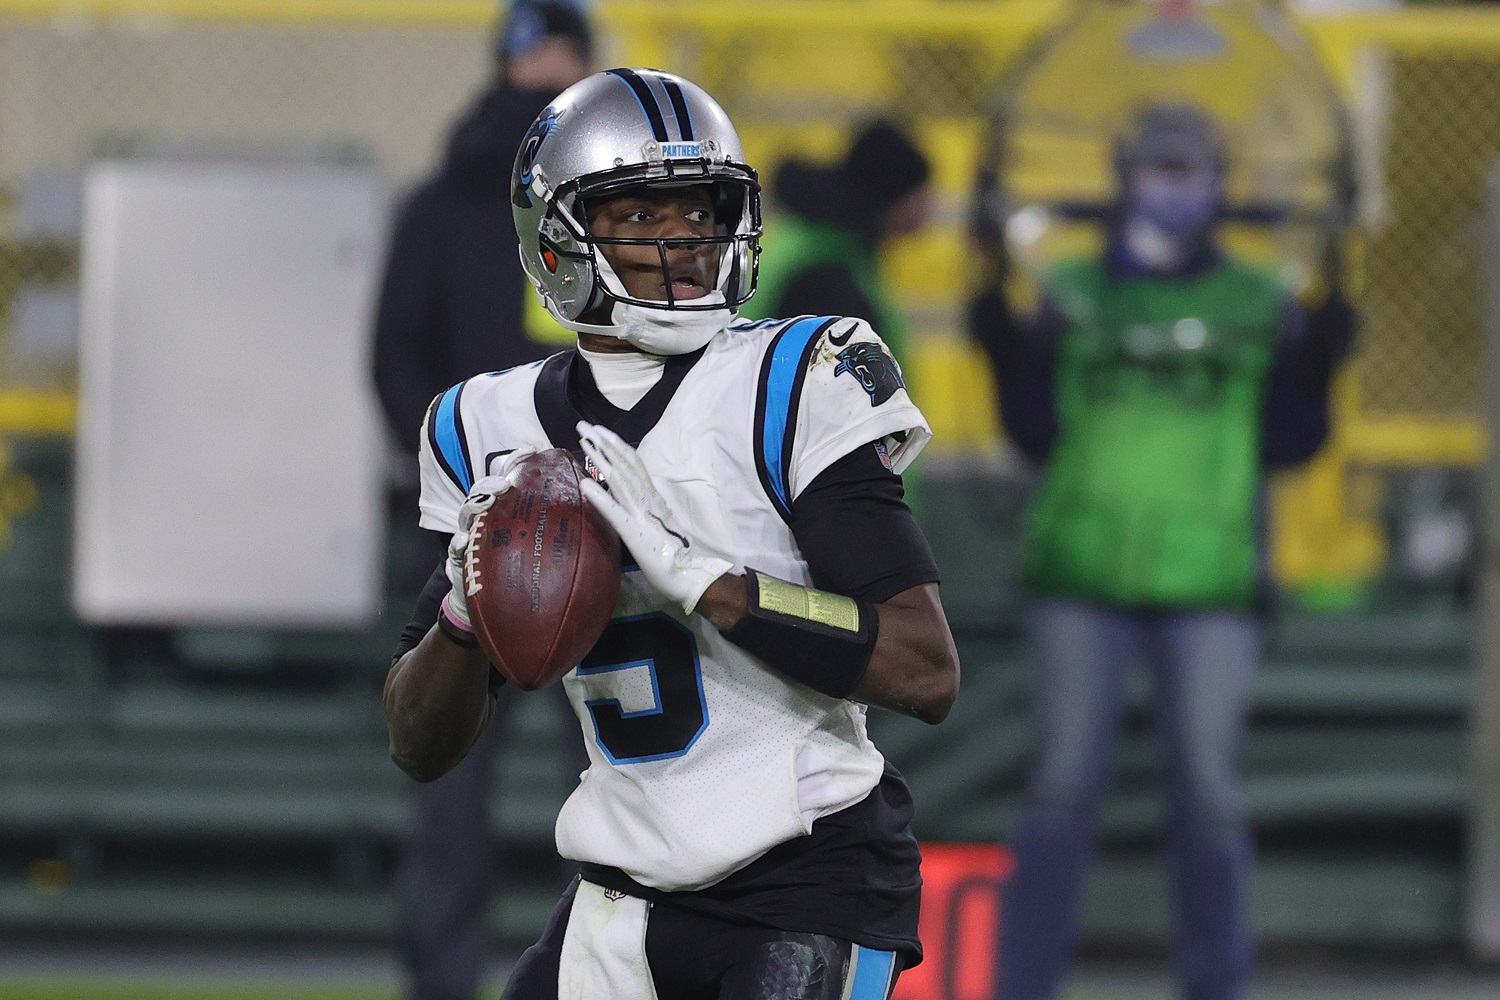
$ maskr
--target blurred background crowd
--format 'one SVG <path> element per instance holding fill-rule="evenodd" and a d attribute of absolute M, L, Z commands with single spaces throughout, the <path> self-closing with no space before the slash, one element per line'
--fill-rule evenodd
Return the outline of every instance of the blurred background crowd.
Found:
<path fill-rule="evenodd" d="M 1500 958 L 1500 594 L 1492 563 L 1491 390 L 1500 325 L 1500 15 L 1483 5 L 1192 0 L 807 0 L 742 4 L 658 0 L 508 5 L 476 0 L 0 0 L 0 939 L 42 949 L 244 944 L 392 948 L 412 998 L 468 1000 L 489 961 L 534 939 L 564 878 L 550 832 L 578 770 L 573 724 L 557 698 L 508 696 L 504 719 L 462 770 L 421 792 L 388 761 L 378 695 L 396 638 L 440 549 L 416 529 L 414 449 L 427 400 L 465 376 L 542 357 L 571 342 L 536 304 L 516 266 L 507 185 L 516 142 L 549 97 L 593 68 L 652 65 L 697 81 L 729 110 L 769 197 L 761 292 L 747 314 L 845 313 L 875 320 L 935 433 L 907 488 L 936 555 L 965 673 L 958 705 L 940 728 L 876 717 L 875 740 L 909 778 L 925 843 L 992 845 L 933 875 L 931 962 L 906 999 L 990 997 L 997 925 L 1017 919 L 1011 982 L 1047 981 L 1043 952 L 1160 962 L 1173 939 L 1187 997 L 1239 996 L 1249 957 L 1472 971 Z M 1191 425 L 1171 447 L 1200 449 L 1211 475 L 1170 483 L 1128 441 Z M 1103 528 L 1088 497 L 1134 491 L 1150 524 Z M 945 894 L 966 877 L 1006 886 L 1003 907 Z M 32 966 L 8 974 L 0 956 L 0 996 L 44 996 Z M 1219 685 L 1165 697 L 1185 656 Z M 1055 691 L 1108 691 L 1091 710 L 1042 711 Z M 1208 490 L 1232 499 L 1211 508 L 1166 502 Z M 1059 779 L 1061 747 L 1079 749 L 1088 765 Z M 1193 963 L 1233 971 L 1194 992 Z M 1171 615 L 1210 608 L 1208 633 Z"/>

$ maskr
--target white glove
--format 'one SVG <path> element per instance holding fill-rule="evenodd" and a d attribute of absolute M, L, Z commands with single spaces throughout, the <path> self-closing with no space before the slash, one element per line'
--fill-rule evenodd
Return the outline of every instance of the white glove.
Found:
<path fill-rule="evenodd" d="M 454 623 L 466 631 L 472 632 L 473 628 L 466 604 L 465 561 L 471 538 L 472 525 L 477 516 L 490 508 L 498 497 L 514 487 L 514 477 L 521 463 L 536 454 L 536 448 L 524 447 L 503 456 L 497 461 L 494 472 L 475 481 L 458 513 L 458 531 L 451 537 L 445 569 L 452 588 L 443 603 L 443 610 Z"/>
<path fill-rule="evenodd" d="M 584 496 L 612 525 L 652 586 L 691 614 L 708 587 L 721 576 L 733 570 L 733 563 L 694 550 L 665 499 L 657 491 L 635 449 L 608 428 L 580 421 L 578 428 L 583 451 L 600 473 L 606 486 L 586 477 L 579 482 Z"/>

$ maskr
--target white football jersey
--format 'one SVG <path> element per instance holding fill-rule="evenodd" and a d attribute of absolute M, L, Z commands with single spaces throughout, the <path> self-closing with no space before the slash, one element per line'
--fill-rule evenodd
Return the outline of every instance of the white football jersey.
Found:
<path fill-rule="evenodd" d="M 810 832 L 814 820 L 859 802 L 879 782 L 885 761 L 867 736 L 864 706 L 799 685 L 723 638 L 706 618 L 683 611 L 653 589 L 627 559 L 619 604 L 600 642 L 563 683 L 583 728 L 591 763 L 555 824 L 558 850 L 565 858 L 617 867 L 643 885 L 667 891 L 700 889 L 727 877 L 779 843 Z M 633 444 L 695 548 L 801 585 L 813 582 L 786 520 L 792 502 L 821 471 L 864 444 L 884 441 L 894 471 L 907 467 L 932 435 L 923 417 L 908 397 L 895 362 L 866 322 L 854 319 L 802 317 L 736 324 L 714 338 L 701 355 L 670 359 L 660 383 L 610 425 Z M 469 485 L 501 454 L 525 446 L 577 448 L 577 366 L 592 386 L 586 362 L 572 351 L 536 364 L 470 379 L 441 396 L 429 412 L 421 451 L 421 525 L 451 534 Z"/>

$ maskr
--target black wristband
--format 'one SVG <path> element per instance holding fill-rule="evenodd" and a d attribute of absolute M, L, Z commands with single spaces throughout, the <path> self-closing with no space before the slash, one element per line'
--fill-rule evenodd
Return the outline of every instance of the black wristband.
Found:
<path fill-rule="evenodd" d="M 724 634 L 726 638 L 789 677 L 826 695 L 846 699 L 866 673 L 878 636 L 878 615 L 874 604 L 793 584 L 748 569 L 745 574 L 750 606 L 744 618 Z"/>
<path fill-rule="evenodd" d="M 440 611 L 437 622 L 438 629 L 451 641 L 464 649 L 473 649 L 478 648 L 479 642 L 475 634 L 464 631 L 450 621 Z"/>

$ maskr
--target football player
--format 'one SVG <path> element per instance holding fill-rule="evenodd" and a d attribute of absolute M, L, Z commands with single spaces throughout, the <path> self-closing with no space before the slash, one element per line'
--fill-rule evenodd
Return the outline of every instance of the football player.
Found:
<path fill-rule="evenodd" d="M 557 849 L 582 867 L 539 941 L 520 958 L 502 996 L 527 1000 L 844 1000 L 888 997 L 899 971 L 921 960 L 916 928 L 920 875 L 909 790 L 866 735 L 867 704 L 939 723 L 957 695 L 959 668 L 928 546 L 903 502 L 900 475 L 931 436 L 886 348 L 864 320 L 813 316 L 736 323 L 736 310 L 754 291 L 760 227 L 759 186 L 725 111 L 694 83 L 660 71 L 612 69 L 569 87 L 535 122 L 516 158 L 511 192 L 523 263 L 549 313 L 579 334 L 578 348 L 521 368 L 472 378 L 438 396 L 423 432 L 421 525 L 454 536 L 452 554 L 426 587 L 385 686 L 393 758 L 413 777 L 428 781 L 455 765 L 487 724 L 498 675 L 476 647 L 460 578 L 469 521 L 504 491 L 521 458 L 550 446 L 572 449 L 592 475 L 584 492 L 619 533 L 626 551 L 621 598 L 603 638 L 564 682 L 588 743 L 591 763 L 556 820 Z"/>

